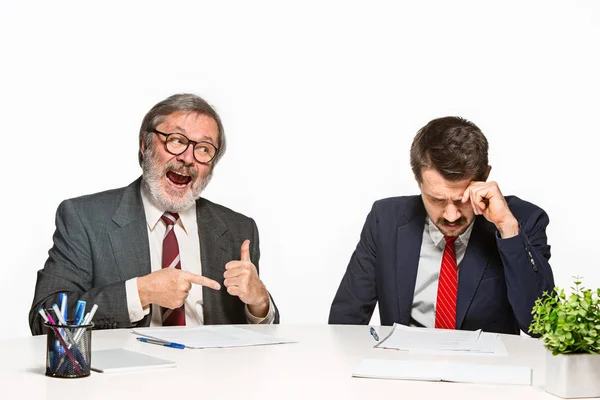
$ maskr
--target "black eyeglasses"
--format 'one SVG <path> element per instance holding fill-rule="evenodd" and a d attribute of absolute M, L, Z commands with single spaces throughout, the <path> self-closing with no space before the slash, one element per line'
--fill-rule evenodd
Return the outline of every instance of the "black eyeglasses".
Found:
<path fill-rule="evenodd" d="M 180 133 L 164 133 L 155 129 L 151 132 L 164 136 L 166 140 L 165 143 L 165 148 L 170 154 L 179 155 L 185 152 L 191 143 L 193 146 L 193 153 L 196 161 L 202 164 L 207 164 L 211 162 L 218 153 L 219 149 L 209 142 L 203 141 L 198 142 L 190 140 L 188 137 Z"/>

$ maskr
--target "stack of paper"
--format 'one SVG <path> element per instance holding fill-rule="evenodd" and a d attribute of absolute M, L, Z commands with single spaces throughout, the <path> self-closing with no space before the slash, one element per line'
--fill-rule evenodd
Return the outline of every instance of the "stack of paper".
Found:
<path fill-rule="evenodd" d="M 174 367 L 176 366 L 175 362 L 157 357 L 137 352 L 132 350 L 118 348 L 116 349 L 98 350 L 92 352 L 92 360 L 91 369 L 95 371 L 104 373 L 113 372 L 131 371 L 138 370 L 155 368 Z"/>
<path fill-rule="evenodd" d="M 219 348 L 263 345 L 289 343 L 293 341 L 278 338 L 251 330 L 232 326 L 206 326 L 171 328 L 164 328 L 150 329 L 142 328 L 133 330 L 134 333 L 165 342 L 178 343 L 184 345 L 188 348 L 196 349 L 201 348 Z"/>
<path fill-rule="evenodd" d="M 520 366 L 490 365 L 471 364 L 445 361 L 424 361 L 390 360 L 367 359 L 362 361 L 353 373 L 354 377 L 385 379 L 420 380 L 429 381 L 442 381 L 468 383 L 531 385 L 531 368 Z"/>
<path fill-rule="evenodd" d="M 405 325 L 395 324 L 391 333 L 374 347 L 390 349 L 405 350 L 417 352 L 446 353 L 454 354 L 507 355 L 506 351 L 498 335 L 493 333 L 484 333 L 480 330 L 476 331 L 446 330 L 440 329 L 418 328 L 403 326 Z"/>

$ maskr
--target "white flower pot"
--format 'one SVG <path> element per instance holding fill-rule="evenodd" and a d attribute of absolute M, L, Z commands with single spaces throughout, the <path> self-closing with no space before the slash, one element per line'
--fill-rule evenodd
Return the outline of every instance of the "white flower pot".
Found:
<path fill-rule="evenodd" d="M 551 351 L 546 350 L 546 379 L 545 390 L 550 393 L 563 398 L 575 398 L 600 397 L 600 359 L 600 355 L 584 354 L 575 354 L 559 355 L 553 356 Z"/>

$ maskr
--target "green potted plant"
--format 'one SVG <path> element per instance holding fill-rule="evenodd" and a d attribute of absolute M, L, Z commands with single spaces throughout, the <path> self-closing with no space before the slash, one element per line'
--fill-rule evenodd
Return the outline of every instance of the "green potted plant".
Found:
<path fill-rule="evenodd" d="M 564 398 L 600 397 L 600 381 L 597 377 L 600 366 L 600 295 L 600 289 L 594 290 L 583 288 L 580 277 L 574 277 L 574 286 L 571 294 L 565 294 L 563 289 L 555 288 L 552 293 L 544 292 L 541 298 L 537 299 L 532 311 L 533 319 L 529 329 L 530 333 L 540 335 L 547 350 L 546 361 L 546 382 L 545 391 Z"/>

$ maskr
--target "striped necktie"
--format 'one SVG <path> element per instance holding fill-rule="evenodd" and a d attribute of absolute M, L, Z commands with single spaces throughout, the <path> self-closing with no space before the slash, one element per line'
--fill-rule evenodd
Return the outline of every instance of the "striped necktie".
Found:
<path fill-rule="evenodd" d="M 174 226 L 179 218 L 178 213 L 173 213 L 165 212 L 161 217 L 162 221 L 166 224 L 166 231 L 163 241 L 162 264 L 162 268 L 172 268 L 181 269 L 181 265 L 178 242 L 174 230 Z M 169 309 L 161 307 L 162 322 L 163 326 L 186 326 L 185 311 L 185 304 L 180 307 L 175 309 Z"/>
<path fill-rule="evenodd" d="M 444 236 L 446 243 L 444 250 L 439 277 L 438 286 L 437 297 L 435 309 L 435 328 L 448 329 L 456 329 L 456 306 L 458 287 L 458 272 L 455 251 L 454 243 L 457 237 Z"/>

